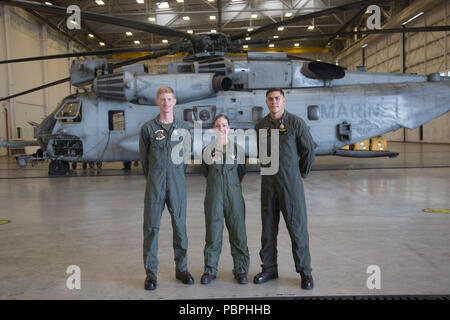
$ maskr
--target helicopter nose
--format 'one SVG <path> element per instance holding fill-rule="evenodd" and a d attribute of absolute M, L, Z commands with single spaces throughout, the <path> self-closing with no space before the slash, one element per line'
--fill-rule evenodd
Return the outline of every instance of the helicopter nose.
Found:
<path fill-rule="evenodd" d="M 37 130 L 37 139 L 43 149 L 46 149 L 47 145 L 47 140 L 46 142 L 45 137 L 51 134 L 53 130 L 56 123 L 56 119 L 54 117 L 54 112 L 50 114 L 38 125 Z"/>

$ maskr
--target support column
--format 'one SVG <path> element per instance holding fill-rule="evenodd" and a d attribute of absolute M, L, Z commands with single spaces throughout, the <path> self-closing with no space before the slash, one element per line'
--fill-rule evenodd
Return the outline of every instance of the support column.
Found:
<path fill-rule="evenodd" d="M 41 26 L 41 39 L 42 49 L 41 51 L 44 56 L 48 54 L 47 51 L 47 43 L 48 33 L 46 25 Z M 45 88 L 44 91 L 44 100 L 45 116 L 46 116 L 50 114 L 49 96 L 49 88 Z M 44 60 L 42 61 L 43 73 L 43 83 L 46 84 L 49 82 L 48 77 L 48 60 Z"/>
<path fill-rule="evenodd" d="M 68 43 L 68 53 L 73 53 L 73 43 L 74 42 L 70 41 Z M 72 94 L 72 86 L 70 80 L 69 83 L 69 95 Z M 72 58 L 68 58 L 68 59 L 69 71 L 71 67 Z M 70 74 L 70 71 L 69 72 Z"/>
<path fill-rule="evenodd" d="M 4 21 L 5 37 L 6 57 L 7 61 L 11 59 L 11 52 L 10 29 L 10 7 L 3 4 Z M 8 126 L 9 130 L 9 134 L 10 139 L 12 138 L 16 138 L 15 110 L 15 103 L 14 98 L 10 99 L 7 107 L 8 111 L 9 119 L 9 124 Z M 9 95 L 13 95 L 14 93 L 13 77 L 12 64 L 7 64 L 8 93 Z"/>
<path fill-rule="evenodd" d="M 403 74 L 405 74 L 406 70 L 406 36 L 405 32 L 402 32 L 402 37 L 401 39 L 402 43 L 401 50 L 402 64 L 401 69 Z M 403 128 L 403 142 L 406 142 L 407 130 L 406 128 Z M 406 25 L 402 25 L 403 30 L 405 26 Z"/>

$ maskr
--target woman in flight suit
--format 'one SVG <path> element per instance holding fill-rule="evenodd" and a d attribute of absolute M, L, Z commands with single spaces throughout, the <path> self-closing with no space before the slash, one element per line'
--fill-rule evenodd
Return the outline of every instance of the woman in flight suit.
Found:
<path fill-rule="evenodd" d="M 233 142 L 229 141 L 228 136 L 230 129 L 229 119 L 224 115 L 218 115 L 214 120 L 214 128 L 216 132 L 216 140 L 203 149 L 202 172 L 207 179 L 206 193 L 204 202 L 206 231 L 204 254 L 205 269 L 201 279 L 201 284 L 207 284 L 216 278 L 217 267 L 222 247 L 222 239 L 224 220 L 228 230 L 232 256 L 234 265 L 233 272 L 236 281 L 241 284 L 248 284 L 247 274 L 249 266 L 249 258 L 245 222 L 245 205 L 242 193 L 241 182 L 246 172 L 245 163 L 245 154 L 242 148 Z"/>

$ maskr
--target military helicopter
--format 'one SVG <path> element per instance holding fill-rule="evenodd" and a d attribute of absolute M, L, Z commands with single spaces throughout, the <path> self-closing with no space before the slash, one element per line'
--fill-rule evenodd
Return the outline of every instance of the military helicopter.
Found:
<path fill-rule="evenodd" d="M 37 140 L 29 143 L 41 146 L 36 155 L 19 157 L 19 164 L 23 166 L 29 162 L 50 159 L 49 174 L 64 175 L 70 170 L 69 162 L 89 163 L 111 161 L 131 162 L 139 160 L 138 140 L 141 125 L 159 115 L 159 109 L 155 104 L 156 90 L 165 84 L 175 89 L 177 101 L 175 116 L 189 122 L 192 130 L 198 120 L 204 129 L 211 128 L 215 115 L 223 113 L 228 116 L 234 129 L 250 129 L 265 115 L 265 93 L 267 88 L 276 87 L 283 88 L 287 101 L 286 110 L 303 118 L 309 126 L 317 146 L 315 154 L 360 157 L 396 156 L 391 152 L 340 150 L 343 146 L 399 129 L 403 127 L 413 129 L 450 111 L 450 79 L 436 74 L 426 76 L 422 75 L 350 72 L 338 66 L 316 61 L 307 61 L 281 53 L 243 51 L 241 38 L 284 24 L 387 1 L 359 1 L 347 5 L 316 12 L 266 26 L 251 32 L 233 36 L 222 33 L 189 34 L 171 28 L 83 11 L 81 18 L 183 38 L 180 42 L 168 45 L 154 45 L 143 47 L 18 59 L 0 62 L 7 63 L 45 59 L 106 54 L 129 51 L 152 51 L 150 55 L 113 64 L 104 59 L 86 59 L 72 61 L 70 77 L 21 93 L 0 99 L 4 100 L 66 81 L 75 86 L 92 85 L 90 89 L 66 97 L 53 112 L 37 126 Z M 144 65 L 136 62 L 178 52 L 188 55 L 181 62 L 169 63 L 167 74 L 150 75 Z M 65 15 L 66 8 L 26 1 L 4 0 L 4 4 Z M 247 54 L 247 60 L 233 61 L 226 56 L 226 52 L 239 52 Z M 430 27 L 430 31 L 450 30 L 450 26 Z M 204 144 L 194 144 L 194 154 L 200 152 Z M 401 32 L 418 32 L 413 28 L 403 28 Z M 2 142 L 0 146 L 13 146 L 14 142 Z M 248 155 L 250 151 L 248 144 L 245 149 Z M 249 144 L 254 144 L 255 140 L 250 139 Z"/>

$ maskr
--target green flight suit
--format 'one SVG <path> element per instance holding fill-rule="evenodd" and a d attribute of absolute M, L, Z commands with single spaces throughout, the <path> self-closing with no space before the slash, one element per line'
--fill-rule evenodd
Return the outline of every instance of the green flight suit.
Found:
<path fill-rule="evenodd" d="M 139 144 L 140 159 L 142 164 L 143 171 L 147 181 L 145 194 L 143 231 L 144 235 L 143 250 L 144 265 L 147 275 L 157 275 L 158 261 L 157 257 L 158 247 L 158 238 L 161 216 L 166 204 L 171 215 L 173 231 L 173 244 L 176 268 L 177 271 L 187 271 L 187 257 L 188 241 L 186 231 L 186 198 L 185 163 L 174 164 L 171 157 L 172 150 L 183 138 L 177 137 L 180 141 L 171 141 L 171 137 L 180 135 L 180 128 L 188 129 L 187 124 L 175 118 L 172 126 L 163 125 L 159 119 L 159 114 L 156 118 L 144 124 L 141 129 Z"/>
<path fill-rule="evenodd" d="M 315 157 L 314 151 L 315 145 L 306 123 L 301 118 L 289 113 L 285 110 L 282 119 L 284 125 L 280 127 L 280 120 L 272 120 L 269 114 L 258 122 L 255 127 L 259 141 L 259 129 L 267 130 L 285 128 L 279 132 L 279 168 L 277 173 L 272 175 L 262 175 L 261 184 L 261 207 L 262 229 L 260 257 L 263 264 L 263 272 L 277 272 L 277 237 L 281 209 L 291 240 L 296 272 L 303 272 L 307 275 L 311 275 L 311 261 L 309 247 L 309 237 L 307 229 L 307 212 L 302 177 L 307 178 Z M 268 153 L 270 153 L 270 132 L 267 138 Z"/>
<path fill-rule="evenodd" d="M 245 205 L 241 187 L 241 182 L 246 172 L 245 157 L 245 151 L 234 143 L 228 143 L 224 149 L 214 142 L 203 149 L 202 173 L 207 179 L 206 193 L 204 202 L 206 230 L 204 254 L 205 272 L 212 275 L 216 275 L 218 263 L 222 247 L 222 235 L 225 221 L 229 234 L 230 247 L 234 265 L 233 274 L 247 274 L 248 272 L 250 258 L 248 249 L 245 222 Z M 204 161 L 206 157 L 210 157 L 208 163 Z"/>

